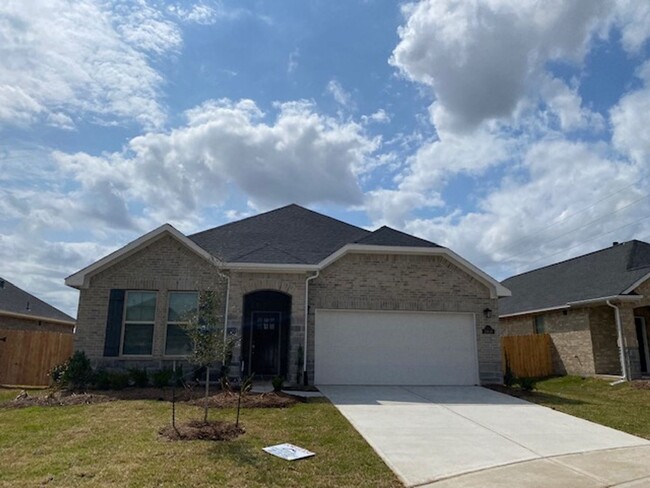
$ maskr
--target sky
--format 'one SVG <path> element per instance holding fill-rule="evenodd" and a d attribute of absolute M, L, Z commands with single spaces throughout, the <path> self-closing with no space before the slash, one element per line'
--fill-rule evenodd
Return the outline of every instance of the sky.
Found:
<path fill-rule="evenodd" d="M 187 235 L 293 202 L 368 229 L 387 225 L 448 247 L 499 279 L 631 239 L 650 240 L 650 42 L 650 2 L 633 0 L 432 0 L 410 3 L 377 0 L 189 1 L 6 0 L 0 3 L 0 276 L 75 316 L 79 291 L 64 286 L 64 278 L 167 221 Z"/>

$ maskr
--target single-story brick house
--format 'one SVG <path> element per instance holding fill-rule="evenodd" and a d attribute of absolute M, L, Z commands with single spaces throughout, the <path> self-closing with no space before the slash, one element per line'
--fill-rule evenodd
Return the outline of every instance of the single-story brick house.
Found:
<path fill-rule="evenodd" d="M 447 248 L 384 226 L 372 232 L 295 205 L 288 206 L 187 236 L 167 223 L 67 278 L 65 283 L 80 290 L 75 348 L 85 351 L 95 364 L 110 367 L 162 367 L 186 354 L 188 343 L 179 326 L 180 310 L 196 307 L 198 290 L 218 290 L 225 297 L 224 313 L 227 330 L 241 337 L 230 372 L 252 372 L 266 377 L 281 375 L 292 383 L 341 384 L 469 384 L 501 382 L 502 376 L 497 314 L 498 298 L 509 293 L 501 284 Z"/>
<path fill-rule="evenodd" d="M 0 329 L 24 330 L 52 332 L 72 333 L 75 326 L 75 319 L 58 309 L 8 281 L 0 277 Z"/>
<path fill-rule="evenodd" d="M 503 336 L 542 333 L 549 333 L 552 339 L 554 368 L 556 373 L 585 375 L 606 374 L 625 376 L 629 379 L 650 373 L 650 357 L 648 343 L 650 332 L 650 244 L 636 240 L 622 243 L 615 243 L 610 247 L 509 278 L 501 283 L 512 291 L 512 296 L 500 299 L 500 323 Z"/>

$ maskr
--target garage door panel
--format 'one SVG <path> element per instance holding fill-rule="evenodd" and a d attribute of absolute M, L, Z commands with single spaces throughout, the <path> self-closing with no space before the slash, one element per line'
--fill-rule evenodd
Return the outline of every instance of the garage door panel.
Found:
<path fill-rule="evenodd" d="M 473 316 L 468 314 L 419 313 L 397 312 L 368 312 L 317 310 L 315 337 L 315 379 L 317 384 L 418 385 L 462 385 L 477 384 L 476 337 Z"/>

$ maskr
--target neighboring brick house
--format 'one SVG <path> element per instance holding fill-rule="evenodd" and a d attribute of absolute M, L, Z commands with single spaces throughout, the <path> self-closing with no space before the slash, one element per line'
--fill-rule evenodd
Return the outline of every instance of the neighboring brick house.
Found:
<path fill-rule="evenodd" d="M 0 329 L 24 330 L 54 332 L 72 333 L 75 326 L 75 319 L 29 293 L 17 287 L 10 282 L 0 277 Z"/>
<path fill-rule="evenodd" d="M 185 356 L 189 347 L 179 323 L 185 310 L 196 307 L 198 290 L 216 289 L 223 295 L 227 330 L 242 337 L 230 370 L 267 376 L 283 375 L 291 383 L 342 384 L 471 384 L 501 382 L 502 376 L 497 314 L 498 298 L 509 293 L 502 285 L 445 247 L 386 227 L 371 232 L 295 205 L 288 206 L 188 236 L 166 224 L 67 278 L 65 283 L 80 290 L 76 348 L 84 350 L 95 364 L 110 367 L 148 366 L 157 369 Z"/>
<path fill-rule="evenodd" d="M 512 296 L 500 299 L 500 323 L 503 336 L 548 333 L 552 338 L 555 373 L 587 375 L 600 374 L 625 375 L 628 379 L 650 374 L 650 357 L 648 343 L 650 332 L 650 244 L 636 240 L 615 244 L 608 248 L 508 278 L 501 283 L 512 291 Z M 623 347 L 618 347 L 622 338 Z"/>

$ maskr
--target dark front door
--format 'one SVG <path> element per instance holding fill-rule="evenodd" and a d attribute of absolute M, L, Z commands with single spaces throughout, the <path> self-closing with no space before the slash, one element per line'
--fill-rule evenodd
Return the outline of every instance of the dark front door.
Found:
<path fill-rule="evenodd" d="M 270 378 L 277 375 L 286 376 L 288 368 L 288 358 L 291 304 L 291 295 L 272 290 L 261 290 L 245 295 L 244 300 L 242 358 L 245 373 Z"/>
<path fill-rule="evenodd" d="M 281 344 L 281 312 L 251 312 L 252 337 L 250 345 L 249 360 L 253 372 L 260 375 L 271 375 L 278 374 L 280 370 Z"/>

